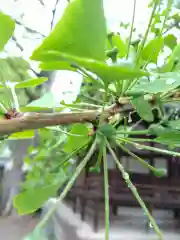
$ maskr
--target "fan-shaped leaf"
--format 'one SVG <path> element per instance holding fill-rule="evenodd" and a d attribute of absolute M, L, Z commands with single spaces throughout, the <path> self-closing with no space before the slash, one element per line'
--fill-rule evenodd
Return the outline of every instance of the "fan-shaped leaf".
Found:
<path fill-rule="evenodd" d="M 121 65 L 108 65 L 107 63 L 99 61 L 89 59 L 85 58 L 78 58 L 74 56 L 70 55 L 62 54 L 58 52 L 54 51 L 50 51 L 48 52 L 42 52 L 39 55 L 40 60 L 41 60 L 48 63 L 51 62 L 51 63 L 56 61 L 57 63 L 61 61 L 65 63 L 65 61 L 69 63 L 69 67 L 72 66 L 76 67 L 80 66 L 93 73 L 100 77 L 104 82 L 104 83 L 108 85 L 109 84 L 113 81 L 118 80 L 125 80 L 130 79 L 139 78 L 143 76 L 149 76 L 150 74 L 137 68 L 132 68 L 132 65 L 122 63 L 122 67 Z M 54 66 L 57 67 L 57 64 Z"/>
<path fill-rule="evenodd" d="M 42 77 L 40 78 L 35 78 L 23 81 L 24 82 L 20 82 L 15 85 L 15 88 L 25 88 L 34 87 L 39 85 L 42 84 L 48 80 L 48 78 Z"/>
<path fill-rule="evenodd" d="M 135 98 L 132 100 L 132 104 L 136 107 L 136 110 L 140 117 L 146 121 L 151 122 L 154 120 L 154 117 L 152 112 L 152 108 L 150 104 L 149 104 L 147 100 L 144 99 L 144 96 L 140 96 L 140 97 Z"/>
<path fill-rule="evenodd" d="M 141 91 L 147 93 L 156 93 L 167 92 L 179 86 L 180 84 L 180 73 L 176 72 L 166 72 L 168 73 L 160 74 L 155 80 L 151 82 L 142 84 L 135 86 L 136 87 L 132 90 L 138 91 Z"/>
<path fill-rule="evenodd" d="M 105 60 L 105 52 L 106 30 L 106 25 L 103 8 L 103 0 L 75 0 L 70 2 L 64 12 L 62 17 L 52 32 L 44 41 L 39 48 L 35 50 L 31 58 L 31 59 L 35 60 L 39 60 L 39 55 L 42 51 L 47 50 L 54 50 L 58 51 L 62 53 L 70 54 L 75 56 L 84 57 L 100 60 Z"/>
<path fill-rule="evenodd" d="M 0 51 L 4 49 L 4 47 L 13 34 L 15 27 L 15 23 L 11 18 L 11 17 L 1 12 L 0 13 Z"/>
<path fill-rule="evenodd" d="M 14 139 L 30 139 L 34 137 L 35 133 L 33 130 L 29 130 L 27 131 L 15 133 L 9 136 L 8 140 L 9 138 L 9 140 Z"/>
<path fill-rule="evenodd" d="M 78 123 L 79 124 L 74 124 L 70 132 L 72 134 L 68 136 L 68 139 L 66 145 L 65 143 L 64 150 L 67 152 L 73 152 L 73 151 L 82 147 L 87 143 L 88 143 L 89 139 L 88 134 L 88 129 L 86 125 Z"/>
<path fill-rule="evenodd" d="M 161 50 L 162 50 L 163 44 L 163 37 L 157 37 L 159 38 L 152 39 L 145 47 L 142 53 L 142 55 L 143 59 L 150 62 L 157 63 L 157 59 Z"/>
<path fill-rule="evenodd" d="M 18 212 L 18 214 L 22 215 L 31 213 L 35 211 L 43 205 L 50 197 L 54 197 L 55 196 L 60 184 L 56 185 L 54 185 L 42 187 L 35 188 L 27 190 L 17 195 L 16 196 L 14 199 L 13 204 L 14 202 L 14 207 L 17 208 Z"/>

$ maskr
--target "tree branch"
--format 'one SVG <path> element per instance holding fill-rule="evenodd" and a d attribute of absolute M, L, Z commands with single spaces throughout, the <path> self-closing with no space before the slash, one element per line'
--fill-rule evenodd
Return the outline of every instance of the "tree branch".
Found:
<path fill-rule="evenodd" d="M 19 115 L 21 116 L 8 120 L 0 120 L 0 135 L 4 135 L 11 134 L 16 132 L 20 132 L 26 130 L 36 129 L 45 127 L 50 126 L 63 125 L 75 123 L 90 122 L 96 121 L 99 117 L 101 112 L 101 109 L 97 110 L 90 110 L 82 112 L 56 113 L 23 113 Z M 127 107 L 122 107 L 117 104 L 112 105 L 112 106 L 105 108 L 104 115 L 104 119 L 108 119 L 111 116 L 115 115 L 116 113 L 128 111 L 132 110 L 132 106 Z"/>
<path fill-rule="evenodd" d="M 30 28 L 27 26 L 26 26 L 19 21 L 15 19 L 15 21 L 14 19 L 15 23 L 19 25 L 24 27 L 27 31 L 33 33 L 38 34 L 44 38 L 45 37 L 47 37 L 45 35 L 35 30 Z"/>
<path fill-rule="evenodd" d="M 20 50 L 21 51 L 23 51 L 24 50 L 22 46 L 20 45 L 15 36 L 12 36 L 12 40 L 14 41 L 16 45 Z"/>
<path fill-rule="evenodd" d="M 43 1 L 44 0 L 39 0 L 39 1 L 42 6 L 46 6 L 45 5 Z"/>
<path fill-rule="evenodd" d="M 52 15 L 51 25 L 50 23 L 51 31 L 53 28 L 54 22 L 56 11 L 56 10 L 59 0 L 56 0 L 54 8 L 52 12 L 53 17 Z"/>
<path fill-rule="evenodd" d="M 175 21 L 175 23 L 174 23 L 167 27 L 167 28 L 163 33 L 163 35 L 167 33 L 169 31 L 174 28 L 180 29 L 179 25 L 179 21 Z"/>

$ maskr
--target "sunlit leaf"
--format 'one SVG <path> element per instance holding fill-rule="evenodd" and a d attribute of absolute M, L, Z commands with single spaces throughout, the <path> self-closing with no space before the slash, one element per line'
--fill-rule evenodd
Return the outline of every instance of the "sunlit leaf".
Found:
<path fill-rule="evenodd" d="M 15 196 L 13 203 L 15 208 L 18 210 L 18 214 L 21 215 L 28 214 L 32 213 L 38 209 L 51 197 L 55 197 L 58 189 L 60 186 L 60 182 L 59 184 L 42 187 L 34 188 L 33 189 L 29 189 Z"/>
<path fill-rule="evenodd" d="M 30 67 L 30 63 L 26 60 L 21 57 L 17 57 L 13 56 L 12 57 L 8 56 L 6 59 L 6 60 L 12 68 L 17 70 L 18 72 L 20 68 L 20 70 L 28 70 Z"/>
<path fill-rule="evenodd" d="M 176 130 L 180 130 L 180 119 L 176 120 L 173 120 L 168 122 L 167 124 L 172 128 Z"/>
<path fill-rule="evenodd" d="M 23 81 L 24 82 L 20 82 L 15 85 L 15 88 L 25 88 L 34 87 L 39 85 L 42 84 L 48 80 L 48 78 L 42 77 L 40 78 L 35 78 Z"/>
<path fill-rule="evenodd" d="M 0 51 L 4 49 L 4 47 L 13 34 L 15 27 L 15 23 L 10 16 L 9 16 L 5 14 L 0 11 Z"/>
<path fill-rule="evenodd" d="M 150 62 L 157 63 L 157 59 L 161 50 L 162 50 L 163 44 L 163 37 L 159 37 L 154 39 L 153 39 L 147 44 L 143 50 L 142 55 L 143 59 Z"/>
<path fill-rule="evenodd" d="M 8 138 L 9 140 L 13 139 L 11 140 L 16 139 L 30 139 L 34 137 L 35 133 L 33 130 L 29 130 L 22 132 L 18 132 L 10 135 Z"/>
<path fill-rule="evenodd" d="M 32 107 L 47 108 L 51 108 L 56 107 L 56 105 L 53 94 L 52 92 L 47 92 L 49 93 L 46 93 L 40 98 L 34 101 L 27 105 L 27 107 Z"/>
<path fill-rule="evenodd" d="M 135 98 L 131 101 L 133 105 L 134 105 L 139 116 L 146 121 L 151 122 L 155 119 L 154 118 L 152 111 L 152 108 L 148 101 L 144 99 L 144 96 L 140 96 L 140 97 Z"/>
<path fill-rule="evenodd" d="M 19 80 L 18 69 L 13 69 L 9 62 L 8 62 L 6 58 L 0 58 L 0 73 L 1 81 L 5 82 L 5 81 L 9 80 L 7 81 L 17 81 Z"/>
<path fill-rule="evenodd" d="M 172 34 L 168 34 L 168 35 L 164 37 L 164 44 L 172 50 L 174 49 L 174 48 L 177 44 L 177 38 Z"/>
<path fill-rule="evenodd" d="M 47 52 L 41 52 L 39 55 L 40 60 L 44 62 L 61 61 L 65 61 L 69 62 L 70 67 L 72 65 L 79 67 L 78 66 L 82 67 L 98 76 L 107 84 L 111 83 L 113 81 L 118 80 L 122 80 L 138 78 L 143 76 L 147 76 L 151 75 L 149 73 L 145 71 L 141 71 L 140 69 L 136 68 L 132 68 L 132 65 L 128 64 L 125 63 L 127 62 L 123 62 L 122 65 L 108 65 L 107 63 L 89 59 L 85 58 L 78 58 L 74 56 L 59 53 L 59 52 L 54 51 L 51 51 Z"/>
<path fill-rule="evenodd" d="M 87 126 L 84 124 L 77 123 L 79 124 L 74 124 L 70 132 L 72 134 L 68 136 L 68 139 L 66 145 L 65 143 L 64 150 L 67 152 L 73 152 L 73 151 L 82 147 L 89 141 L 88 132 L 89 132 Z"/>
<path fill-rule="evenodd" d="M 160 142 L 159 143 L 171 145 L 179 145 L 180 143 L 180 131 L 170 130 L 171 129 L 167 130 L 159 135 L 156 139 L 156 141 Z"/>
<path fill-rule="evenodd" d="M 104 15 L 103 6 L 103 0 L 75 0 L 70 2 L 64 12 L 62 17 L 52 32 L 44 41 L 34 52 L 31 59 L 35 60 L 39 60 L 39 52 L 46 50 L 54 50 L 58 51 L 62 53 L 70 54 L 76 56 L 90 58 L 100 60 L 105 60 L 105 52 L 106 30 L 106 23 Z"/>
<path fill-rule="evenodd" d="M 159 136 L 163 133 L 167 131 L 167 128 L 166 128 L 161 125 L 157 124 L 153 124 L 149 127 L 148 131 L 150 135 L 151 134 L 154 135 Z"/>
<path fill-rule="evenodd" d="M 173 70 L 174 70 L 174 69 L 176 66 L 177 62 L 180 62 L 180 43 L 176 45 L 173 50 L 171 54 L 164 65 L 161 67 L 160 71 L 166 73 L 164 72 L 169 72 Z"/>
<path fill-rule="evenodd" d="M 40 68 L 44 70 L 58 70 L 56 69 L 61 70 L 65 70 L 76 71 L 76 68 L 71 67 L 69 63 L 67 62 L 62 62 L 64 61 L 60 62 L 56 62 L 57 61 L 53 62 L 44 62 L 40 63 Z"/>
<path fill-rule="evenodd" d="M 114 35 L 112 37 L 112 41 L 113 45 L 117 47 L 119 51 L 118 55 L 121 57 L 125 57 L 127 53 L 127 45 L 124 43 L 119 34 Z"/>
<path fill-rule="evenodd" d="M 45 233 L 43 229 L 41 228 L 37 228 L 27 236 L 24 238 L 22 239 L 25 240 L 41 240 L 39 239 L 43 240 L 46 240 Z"/>
<path fill-rule="evenodd" d="M 103 125 L 99 127 L 98 131 L 107 138 L 109 138 L 115 136 L 116 132 L 116 130 L 112 125 L 108 124 L 103 124 Z"/>
<path fill-rule="evenodd" d="M 176 72 L 166 72 L 168 73 L 160 74 L 154 81 L 147 83 L 143 83 L 139 85 L 135 86 L 134 90 L 139 91 L 145 92 L 148 93 L 156 93 L 167 92 L 173 89 L 174 89 L 180 85 L 180 73 Z"/>

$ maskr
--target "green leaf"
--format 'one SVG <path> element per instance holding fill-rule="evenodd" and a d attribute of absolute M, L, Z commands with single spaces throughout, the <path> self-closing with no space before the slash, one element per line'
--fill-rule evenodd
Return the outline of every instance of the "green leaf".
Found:
<path fill-rule="evenodd" d="M 14 207 L 18 210 L 18 214 L 21 215 L 29 214 L 32 213 L 42 206 L 50 197 L 52 197 L 56 196 L 57 191 L 60 186 L 60 182 L 59 184 L 42 187 L 35 188 L 27 190 L 15 196 L 14 200 L 13 201 Z"/>
<path fill-rule="evenodd" d="M 16 84 L 15 87 L 16 88 L 23 88 L 34 87 L 39 85 L 42 84 L 48 80 L 48 78 L 42 77 L 40 78 L 35 78 L 27 80 L 24 81 Z"/>
<path fill-rule="evenodd" d="M 39 55 L 39 60 L 40 60 L 44 62 L 48 62 L 57 61 L 57 62 L 61 61 L 65 61 L 69 62 L 69 66 L 73 65 L 78 67 L 78 66 L 82 67 L 98 76 L 103 80 L 105 84 L 109 84 L 113 81 L 118 80 L 122 80 L 138 78 L 144 76 L 150 76 L 150 74 L 137 68 L 132 68 L 132 65 L 128 65 L 124 62 L 121 67 L 121 65 L 108 65 L 107 63 L 94 60 L 85 58 L 78 58 L 70 55 L 62 54 L 58 52 L 54 51 L 51 51 L 47 52 L 41 52 Z"/>
<path fill-rule="evenodd" d="M 152 124 L 149 128 L 148 130 L 149 134 L 155 135 L 158 136 L 165 132 L 166 132 L 167 128 L 163 127 L 162 125 L 156 124 Z"/>
<path fill-rule="evenodd" d="M 18 81 L 20 77 L 19 77 L 18 73 L 18 69 L 13 69 L 9 62 L 8 62 L 6 58 L 0 58 L 0 74 L 1 80 L 3 83 L 8 80 L 9 81 L 14 81 L 12 82 Z"/>
<path fill-rule="evenodd" d="M 87 126 L 84 124 L 77 123 L 72 126 L 72 128 L 70 132 L 73 135 L 69 135 L 68 138 L 67 142 L 64 147 L 64 151 L 67 152 L 73 152 L 73 151 L 82 147 L 86 144 L 87 144 L 89 140 L 88 131 L 89 133 Z"/>
<path fill-rule="evenodd" d="M 36 229 L 23 239 L 24 240 L 41 240 L 39 239 L 43 240 L 46 240 L 45 233 L 42 228 L 36 228 Z"/>
<path fill-rule="evenodd" d="M 58 70 L 56 69 L 61 70 L 77 71 L 76 70 L 76 68 L 69 66 L 71 65 L 67 62 L 62 62 L 64 61 L 59 62 L 55 61 L 56 62 L 44 62 L 40 63 L 40 68 L 44 70 Z"/>
<path fill-rule="evenodd" d="M 111 138 L 111 137 L 115 136 L 116 132 L 116 130 L 112 125 L 108 124 L 103 124 L 103 125 L 99 127 L 98 131 L 102 134 L 107 138 Z"/>
<path fill-rule="evenodd" d="M 105 52 L 106 30 L 106 23 L 104 15 L 103 6 L 103 0 L 75 0 L 70 2 L 64 12 L 63 16 L 57 24 L 52 32 L 43 42 L 40 47 L 35 50 L 31 58 L 31 59 L 35 60 L 39 60 L 39 55 L 42 51 L 47 50 L 55 50 L 63 53 L 70 54 L 76 56 L 83 57 L 100 60 L 105 60 Z"/>
<path fill-rule="evenodd" d="M 166 72 L 168 73 L 159 74 L 159 75 L 154 81 L 147 83 L 143 83 L 139 85 L 136 85 L 133 90 L 138 91 L 142 91 L 148 93 L 156 93 L 167 92 L 178 87 L 180 84 L 180 73 L 176 72 Z"/>
<path fill-rule="evenodd" d="M 11 17 L 1 12 L 0 13 L 0 51 L 4 49 L 4 47 L 13 34 L 15 27 L 15 23 L 11 18 Z"/>
<path fill-rule="evenodd" d="M 79 61 L 79 65 L 94 73 L 102 79 L 106 85 L 107 85 L 114 81 L 125 80 L 131 79 L 138 78 L 142 76 L 146 76 L 150 75 L 146 72 L 141 71 L 138 69 L 133 69 L 129 66 L 125 66 L 109 65 L 106 63 L 94 61 L 90 61 L 86 60 L 87 61 Z"/>
<path fill-rule="evenodd" d="M 52 92 L 47 92 L 49 93 L 46 93 L 40 98 L 34 101 L 27 105 L 27 107 L 33 108 L 37 108 L 37 107 L 42 109 L 45 108 L 52 108 L 56 107 L 56 105 L 53 94 Z"/>
<path fill-rule="evenodd" d="M 52 92 L 47 92 L 40 98 L 23 107 L 20 107 L 21 112 L 25 112 L 29 111 L 30 112 L 47 111 L 51 111 L 59 112 L 65 109 L 65 106 L 63 106 L 55 102 L 54 96 Z"/>
<path fill-rule="evenodd" d="M 169 72 L 173 70 L 174 70 L 176 63 L 177 62 L 179 62 L 180 60 L 180 43 L 176 45 L 171 54 L 167 60 L 167 61 L 162 67 L 160 70 L 160 71 L 166 73 L 164 72 Z"/>
<path fill-rule="evenodd" d="M 23 132 L 18 132 L 10 135 L 8 138 L 9 140 L 18 139 L 29 139 L 34 138 L 35 132 L 32 130 L 28 130 Z"/>
<path fill-rule="evenodd" d="M 150 62 L 157 63 L 157 61 L 159 54 L 162 49 L 163 45 L 163 37 L 159 37 L 154 39 L 153 39 L 147 44 L 143 50 L 142 55 L 143 59 Z"/>
<path fill-rule="evenodd" d="M 119 51 L 118 55 L 121 57 L 125 57 L 127 53 L 127 45 L 124 43 L 119 34 L 114 35 L 112 37 L 112 41 L 113 45 L 117 47 Z"/>
<path fill-rule="evenodd" d="M 171 129 L 166 129 L 166 131 L 162 132 L 156 139 L 157 142 L 164 144 L 171 145 L 171 146 L 174 145 L 179 145 L 180 143 L 180 131 L 170 130 Z"/>
<path fill-rule="evenodd" d="M 153 174 L 157 177 L 162 177 L 166 176 L 167 172 L 168 171 L 164 168 L 159 168 L 154 170 L 153 169 Z"/>
<path fill-rule="evenodd" d="M 152 122 L 154 119 L 153 113 L 152 112 L 152 108 L 148 101 L 144 99 L 144 96 L 140 96 L 140 97 L 135 98 L 132 100 L 131 101 L 133 105 L 134 105 L 139 116 L 144 120 L 148 122 Z"/>
<path fill-rule="evenodd" d="M 96 165 L 95 167 L 91 167 L 89 168 L 89 172 L 98 173 L 102 172 L 101 171 L 101 169 L 98 165 L 98 168 Z"/>
<path fill-rule="evenodd" d="M 168 35 L 164 37 L 164 44 L 170 48 L 172 51 L 177 44 L 177 38 L 172 34 L 168 34 Z"/>
<path fill-rule="evenodd" d="M 167 123 L 169 127 L 170 127 L 176 130 L 180 130 L 180 119 L 176 120 L 169 121 L 168 123 Z"/>

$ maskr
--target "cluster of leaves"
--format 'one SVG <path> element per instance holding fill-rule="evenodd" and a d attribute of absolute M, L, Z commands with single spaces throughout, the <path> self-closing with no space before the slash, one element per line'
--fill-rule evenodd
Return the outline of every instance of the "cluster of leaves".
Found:
<path fill-rule="evenodd" d="M 18 98 L 19 105 L 26 105 L 28 101 L 28 97 L 26 93 L 25 89 L 29 88 L 31 91 L 36 86 L 43 83 L 43 82 L 47 81 L 47 78 L 34 78 L 32 79 L 29 73 L 30 66 L 27 61 L 20 57 L 2 57 L 0 60 L 0 85 L 1 103 L 1 107 L 0 109 L 1 115 L 4 113 L 5 109 L 8 110 L 14 107 L 14 97 L 12 93 L 12 88 L 15 88 Z M 13 34 L 15 29 L 15 22 L 8 16 L 0 12 L 0 21 L 1 19 L 0 32 L 1 36 L 0 43 L 0 51 L 3 51 L 4 47 Z"/>
<path fill-rule="evenodd" d="M 178 152 L 169 150 L 180 146 L 180 120 L 170 120 L 164 110 L 164 103 L 180 100 L 178 94 L 180 83 L 179 60 L 180 46 L 175 36 L 164 34 L 169 28 L 168 20 L 177 19 L 178 14 L 170 15 L 173 2 L 169 0 L 165 9 L 161 10 L 161 3 L 157 0 L 152 1 L 152 12 L 147 30 L 142 40 L 132 43 L 132 34 L 134 27 L 132 21 L 129 39 L 123 39 L 120 34 L 107 32 L 102 0 L 73 0 L 67 7 L 62 17 L 52 32 L 32 54 L 31 60 L 39 61 L 42 70 L 67 70 L 83 74 L 85 84 L 81 91 L 77 101 L 70 105 L 61 104 L 54 110 L 61 111 L 67 108 L 73 111 L 79 109 L 79 112 L 85 109 L 102 109 L 102 113 L 96 123 L 96 128 L 94 132 L 88 124 L 73 124 L 70 131 L 56 127 L 44 130 L 48 135 L 36 149 L 36 155 L 25 160 L 32 168 L 28 174 L 26 181 L 23 185 L 24 189 L 14 200 L 14 204 L 21 215 L 32 212 L 38 208 L 51 196 L 56 195 L 57 190 L 64 181 L 69 180 L 58 200 L 63 199 L 73 184 L 78 175 L 91 157 L 97 146 L 100 150 L 95 168 L 90 170 L 97 170 L 103 157 L 104 170 L 106 217 L 106 240 L 109 235 L 108 196 L 108 184 L 106 154 L 106 148 L 111 153 L 120 171 L 135 197 L 147 215 L 160 238 L 162 237 L 161 232 L 148 211 L 130 180 L 129 176 L 117 158 L 112 146 L 116 145 L 147 167 L 158 177 L 164 176 L 166 170 L 154 168 L 128 149 L 129 144 L 137 148 L 146 149 L 170 155 L 180 156 Z M 108 123 L 104 124 L 104 108 L 114 102 L 123 105 L 131 105 L 133 111 L 137 112 L 140 118 L 149 123 L 149 127 L 142 131 L 135 130 L 132 124 L 128 123 L 129 113 L 125 112 L 116 115 Z M 42 78 L 19 81 L 15 80 L 15 84 L 6 84 L 7 79 L 1 82 L 0 87 L 10 90 L 17 108 L 17 97 L 14 93 L 17 88 L 27 88 L 41 84 L 48 79 Z M 24 111 L 37 111 L 55 107 L 53 97 L 50 93 L 46 93 L 43 97 L 24 107 Z M 12 34 L 14 29 L 14 23 L 9 17 L 1 13 L 0 18 L 2 25 L 7 27 L 2 32 L 3 37 L 0 43 L 1 50 Z M 87 153 L 76 169 L 72 170 L 73 174 L 68 174 L 68 168 L 71 158 L 83 152 Z M 167 150 L 142 145 L 145 140 L 139 136 L 147 135 L 146 141 L 167 145 Z M 164 63 L 159 66 L 158 61 L 160 55 L 165 51 L 167 46 L 172 52 L 164 59 Z M 147 38 L 151 31 L 153 39 Z M 46 217 L 38 227 L 45 224 Z M 116 128 L 116 124 L 121 124 L 120 128 Z M 40 132 L 42 140 L 44 133 Z M 23 136 L 18 133 L 15 137 Z M 132 139 L 131 135 L 138 136 Z M 54 209 L 47 215 L 50 216 Z M 155 111 L 159 114 L 155 117 Z"/>
<path fill-rule="evenodd" d="M 69 173 L 68 168 L 71 163 L 66 162 L 66 165 L 63 164 L 65 159 L 67 159 L 67 154 L 63 152 L 61 146 L 66 138 L 65 134 L 58 135 L 53 132 L 55 131 L 50 131 L 47 129 L 41 129 L 38 131 L 40 140 L 37 146 L 30 146 L 26 157 L 24 161 L 27 167 L 27 172 L 25 181 L 22 184 L 22 192 L 16 198 L 15 203 L 18 207 L 21 206 L 19 210 L 19 214 L 25 214 L 33 212 L 39 208 L 50 196 L 56 196 L 57 191 L 66 180 Z M 33 196 L 37 196 L 37 201 L 32 201 Z"/>

